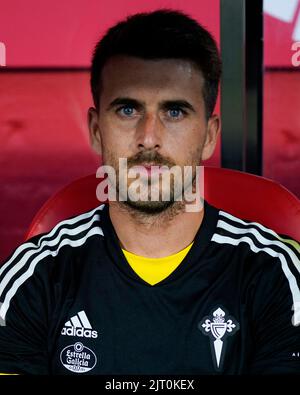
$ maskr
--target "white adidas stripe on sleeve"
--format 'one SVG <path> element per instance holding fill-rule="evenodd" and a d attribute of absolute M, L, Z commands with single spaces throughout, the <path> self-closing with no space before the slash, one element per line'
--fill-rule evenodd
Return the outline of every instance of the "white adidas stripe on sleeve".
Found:
<path fill-rule="evenodd" d="M 292 295 L 294 313 L 292 321 L 294 326 L 298 326 L 300 323 L 300 291 L 295 277 L 288 266 L 287 257 L 293 263 L 299 273 L 300 273 L 300 262 L 299 258 L 293 250 L 289 246 L 284 243 L 277 233 L 257 222 L 246 222 L 230 214 L 220 210 L 219 213 L 225 220 L 219 219 L 217 223 L 217 228 L 211 240 L 217 243 L 222 244 L 238 245 L 243 242 L 248 244 L 250 248 L 253 252 L 257 253 L 262 251 L 273 257 L 277 257 L 281 263 L 281 267 L 286 278 L 287 278 Z M 219 229 L 223 229 L 229 232 L 229 235 L 222 235 L 217 233 Z M 268 239 L 258 230 L 260 229 L 274 238 L 276 239 Z M 253 235 L 258 245 L 255 245 L 249 234 Z M 236 224 L 236 227 L 232 223 L 226 222 L 226 217 Z M 280 248 L 282 252 L 276 250 L 271 246 Z M 230 236 L 230 232 L 232 236 L 239 236 L 238 238 Z M 251 227 L 251 225 L 254 225 L 258 228 Z M 243 227 L 244 224 L 248 227 Z"/>
<path fill-rule="evenodd" d="M 39 239 L 37 244 L 30 242 L 26 242 L 19 246 L 15 251 L 11 258 L 5 263 L 1 266 L 0 271 L 0 276 L 6 269 L 10 265 L 17 259 L 18 255 L 28 248 L 30 252 L 32 248 L 35 252 L 39 246 L 40 247 L 44 240 L 52 237 L 56 233 L 57 229 L 62 227 L 65 225 L 74 225 L 83 219 L 87 219 L 93 216 L 98 209 L 103 210 L 104 204 L 98 207 L 83 214 L 76 216 L 76 217 L 59 222 L 51 231 L 43 236 Z M 48 243 L 52 240 L 47 240 Z"/>
<path fill-rule="evenodd" d="M 0 309 L 0 317 L 5 321 L 6 314 L 10 304 L 10 302 L 20 286 L 29 278 L 31 277 L 37 264 L 43 259 L 48 256 L 56 256 L 58 252 L 63 246 L 67 245 L 73 247 L 78 247 L 84 244 L 88 238 L 94 235 L 102 235 L 103 237 L 103 232 L 101 228 L 94 227 L 82 238 L 77 240 L 64 239 L 58 246 L 57 250 L 53 251 L 45 249 L 44 251 L 32 260 L 27 270 L 14 282 L 12 286 L 6 294 L 2 305 Z"/>
<path fill-rule="evenodd" d="M 279 240 L 270 240 L 266 238 L 255 228 L 238 228 L 222 220 L 219 220 L 217 226 L 218 227 L 222 228 L 232 233 L 240 235 L 249 233 L 253 234 L 262 246 L 277 246 L 286 251 L 294 265 L 300 274 L 300 261 L 293 250 L 286 245 L 286 244 Z"/>
<path fill-rule="evenodd" d="M 278 239 L 279 235 L 274 231 L 271 229 L 264 226 L 263 224 L 256 222 L 245 221 L 228 213 L 221 210 L 219 212 L 220 215 L 225 217 L 240 224 L 247 226 L 251 225 L 255 225 L 256 226 L 265 232 L 268 233 Z"/>
<path fill-rule="evenodd" d="M 256 253 L 262 251 L 266 252 L 268 254 L 273 257 L 278 257 L 281 263 L 282 269 L 289 283 L 289 286 L 292 294 L 293 302 L 294 313 L 293 317 L 292 322 L 294 326 L 298 326 L 300 323 L 300 293 L 295 276 L 293 275 L 288 266 L 285 256 L 281 253 L 279 253 L 268 247 L 260 248 L 256 247 L 253 242 L 248 236 L 244 236 L 239 239 L 235 239 L 225 236 L 214 234 L 212 241 L 222 244 L 226 244 L 237 245 L 243 242 L 247 243 L 252 251 Z"/>
<path fill-rule="evenodd" d="M 87 223 L 72 229 L 62 228 L 58 234 L 56 238 L 49 241 L 43 241 L 38 249 L 32 249 L 26 252 L 22 258 L 14 265 L 12 267 L 5 275 L 0 283 L 0 298 L 4 290 L 7 285 L 12 278 L 19 271 L 23 268 L 32 256 L 38 255 L 38 258 L 43 255 L 43 250 L 50 247 L 57 245 L 59 246 L 59 243 L 63 236 L 67 235 L 72 236 L 80 233 L 86 230 L 91 227 L 93 223 L 100 219 L 98 216 L 93 216 L 89 222 Z M 55 251 L 52 256 L 56 255 L 60 248 L 60 247 Z"/>

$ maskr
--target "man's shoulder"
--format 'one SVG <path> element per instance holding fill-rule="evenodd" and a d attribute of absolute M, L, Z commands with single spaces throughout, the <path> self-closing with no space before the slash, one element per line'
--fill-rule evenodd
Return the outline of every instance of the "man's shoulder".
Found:
<path fill-rule="evenodd" d="M 101 224 L 102 211 L 105 205 L 101 205 L 93 209 L 73 216 L 63 220 L 56 224 L 52 229 L 47 232 L 38 234 L 30 238 L 17 247 L 0 267 L 0 282 L 1 280 L 1 274 L 7 271 L 8 268 L 17 264 L 20 266 L 30 261 L 32 265 L 37 262 L 46 258 L 56 257 L 62 253 L 78 248 L 85 244 L 92 236 L 98 236 L 103 237 L 103 232 Z"/>
<path fill-rule="evenodd" d="M 278 255 L 286 253 L 299 260 L 300 252 L 300 246 L 299 242 L 288 235 L 278 232 L 260 222 L 245 219 L 221 209 L 219 209 L 216 227 L 211 240 L 219 244 L 234 246 L 238 247 L 243 246 L 255 253 L 263 252 L 271 256 L 278 257 Z"/>
<path fill-rule="evenodd" d="M 258 274 L 254 278 L 257 285 L 255 288 L 259 304 L 266 298 L 266 294 L 273 295 L 274 299 L 276 293 L 282 300 L 286 294 L 288 301 L 292 298 L 294 309 L 297 309 L 297 322 L 300 321 L 300 292 L 299 288 L 300 282 L 300 247 L 299 242 L 285 234 L 279 233 L 259 222 L 242 219 L 226 211 L 219 210 L 218 217 L 214 233 L 211 240 L 222 248 L 228 249 L 227 254 L 231 259 L 235 260 L 237 265 L 242 266 L 247 269 L 247 273 L 251 274 L 250 279 L 252 279 L 252 273 Z"/>
<path fill-rule="evenodd" d="M 53 279 L 53 275 L 49 276 L 57 267 L 61 273 L 62 270 L 68 272 L 71 268 L 70 264 L 74 257 L 78 256 L 79 249 L 95 236 L 99 242 L 99 237 L 103 238 L 103 233 L 101 223 L 102 212 L 104 204 L 93 209 L 61 221 L 49 231 L 45 233 L 39 234 L 29 239 L 19 246 L 15 250 L 0 267 L 0 317 L 5 316 L 11 300 L 20 289 L 30 288 L 30 294 L 41 288 L 47 286 L 49 278 Z"/>
<path fill-rule="evenodd" d="M 242 249 L 248 252 L 252 257 L 252 261 L 257 258 L 262 262 L 266 264 L 268 262 L 271 264 L 275 262 L 280 263 L 281 270 L 288 278 L 290 271 L 299 278 L 300 268 L 300 246 L 299 242 L 285 234 L 279 233 L 261 223 L 240 218 L 226 211 L 219 210 L 216 228 L 211 240 L 220 245 L 227 246 L 234 249 Z"/>

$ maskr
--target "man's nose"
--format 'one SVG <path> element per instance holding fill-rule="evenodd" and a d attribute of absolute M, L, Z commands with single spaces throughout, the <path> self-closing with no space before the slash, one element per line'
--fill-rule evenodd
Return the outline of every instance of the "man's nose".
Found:
<path fill-rule="evenodd" d="M 137 133 L 136 138 L 137 138 L 136 142 L 139 149 L 160 149 L 162 141 L 163 125 L 158 115 L 154 114 L 147 114 L 138 122 L 136 133 Z"/>

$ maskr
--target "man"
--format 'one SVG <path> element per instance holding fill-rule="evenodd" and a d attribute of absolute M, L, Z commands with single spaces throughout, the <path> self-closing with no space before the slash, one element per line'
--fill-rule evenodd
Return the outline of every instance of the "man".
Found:
<path fill-rule="evenodd" d="M 152 13 L 135 15 L 111 28 L 95 48 L 92 64 L 91 84 L 95 108 L 89 108 L 88 119 L 92 146 L 103 159 L 103 163 L 116 171 L 117 177 L 109 176 L 109 187 L 115 188 L 117 199 L 88 212 L 61 222 L 49 233 L 37 236 L 20 246 L 0 269 L 0 315 L 2 322 L 0 329 L 0 370 L 4 372 L 46 374 L 237 374 L 300 373 L 299 284 L 299 244 L 266 228 L 261 224 L 246 222 L 206 203 L 197 210 L 187 210 L 188 198 L 177 199 L 184 188 L 198 189 L 197 166 L 213 153 L 219 131 L 219 119 L 213 112 L 217 96 L 221 65 L 216 45 L 210 34 L 196 22 L 180 12 L 161 10 Z M 184 167 L 191 167 L 193 176 L 183 185 L 175 174 L 185 176 Z M 119 168 L 119 158 L 127 159 L 128 171 Z M 140 171 L 139 177 L 129 177 L 129 171 Z M 140 183 L 135 194 L 131 193 L 137 179 Z M 157 199 L 148 199 L 152 191 L 156 192 Z M 164 175 L 169 175 L 169 183 L 163 183 Z M 169 199 L 162 198 L 169 193 Z"/>

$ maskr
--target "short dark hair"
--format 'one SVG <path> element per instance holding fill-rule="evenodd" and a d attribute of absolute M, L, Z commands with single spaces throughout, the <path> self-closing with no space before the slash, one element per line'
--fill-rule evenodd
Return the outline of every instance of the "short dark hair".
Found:
<path fill-rule="evenodd" d="M 95 107 L 99 109 L 101 78 L 101 72 L 106 62 L 112 57 L 118 55 L 132 56 L 144 59 L 182 59 L 194 62 L 201 71 L 204 78 L 204 84 L 203 95 L 205 103 L 207 119 L 211 116 L 216 103 L 221 72 L 221 60 L 215 40 L 209 32 L 195 20 L 180 11 L 161 9 L 153 12 L 136 14 L 128 17 L 109 29 L 102 39 L 98 42 L 93 52 L 90 83 Z"/>

